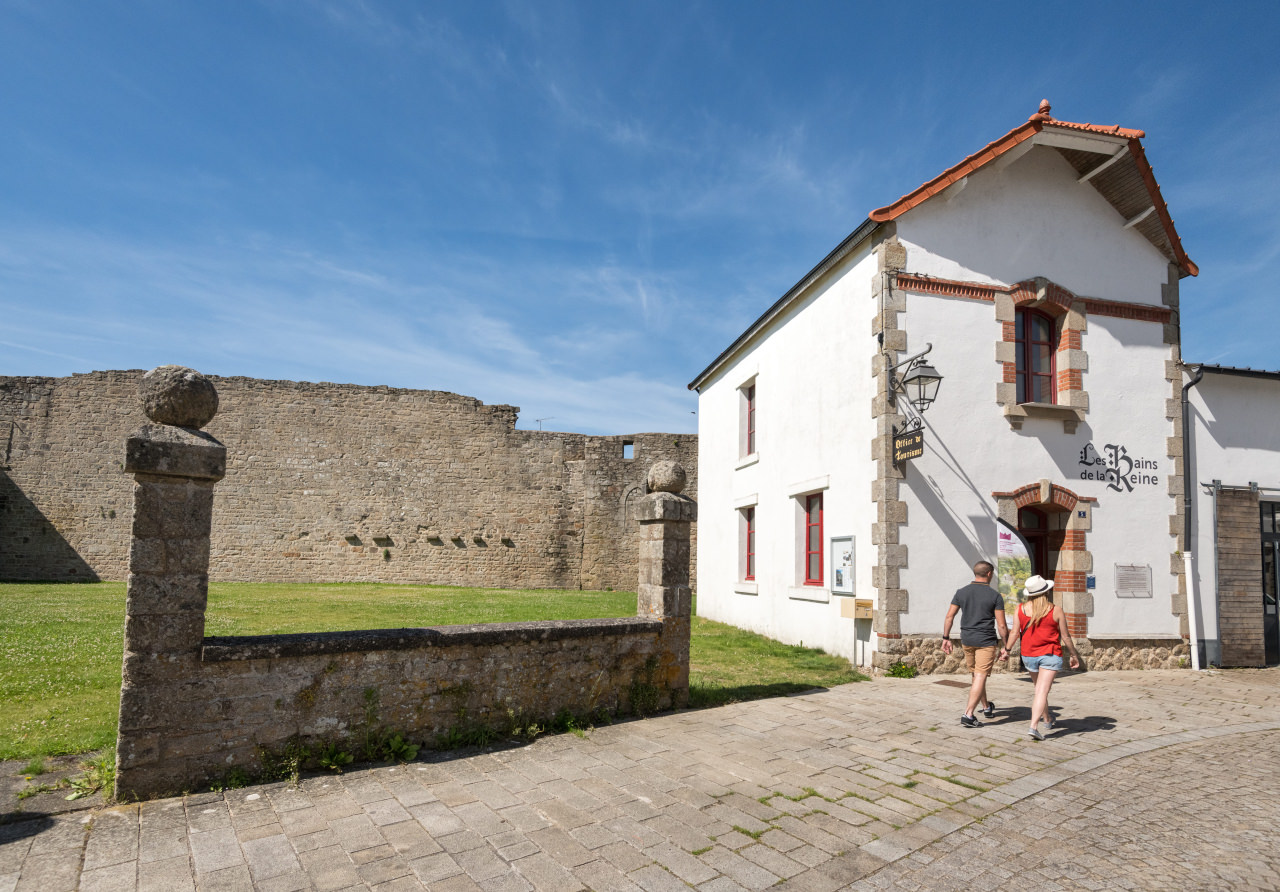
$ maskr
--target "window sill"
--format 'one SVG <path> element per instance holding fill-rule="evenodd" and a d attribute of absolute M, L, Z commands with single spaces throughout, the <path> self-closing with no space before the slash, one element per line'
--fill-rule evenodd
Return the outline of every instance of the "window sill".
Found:
<path fill-rule="evenodd" d="M 738 594 L 751 595 L 758 595 L 758 583 L 751 581 L 741 581 L 734 584 L 734 592 Z"/>
<path fill-rule="evenodd" d="M 735 471 L 756 464 L 759 460 L 759 454 L 756 452 L 747 455 L 741 458 L 735 466 Z"/>
<path fill-rule="evenodd" d="M 830 602 L 830 592 L 825 586 L 813 585 L 802 585 L 789 588 L 788 595 L 790 599 L 826 603 Z"/>
<path fill-rule="evenodd" d="M 1020 430 L 1025 420 L 1030 418 L 1062 421 L 1065 433 L 1070 434 L 1075 433 L 1077 425 L 1084 421 L 1084 411 L 1078 407 L 1055 404 L 1029 402 L 1004 406 L 1004 414 L 1012 429 Z"/>

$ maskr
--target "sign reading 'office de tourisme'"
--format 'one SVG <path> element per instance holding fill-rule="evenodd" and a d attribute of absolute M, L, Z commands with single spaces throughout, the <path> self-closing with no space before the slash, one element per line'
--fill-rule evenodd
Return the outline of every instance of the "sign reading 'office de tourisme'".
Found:
<path fill-rule="evenodd" d="M 897 465 L 909 460 L 922 456 L 924 452 L 924 430 L 894 436 L 894 442 L 893 463 Z"/>

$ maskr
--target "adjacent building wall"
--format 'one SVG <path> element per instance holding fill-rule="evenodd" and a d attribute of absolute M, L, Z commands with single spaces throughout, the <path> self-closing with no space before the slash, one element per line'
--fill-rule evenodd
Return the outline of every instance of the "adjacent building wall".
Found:
<path fill-rule="evenodd" d="M 1206 662 L 1229 665 L 1260 665 L 1263 657 L 1261 638 L 1263 620 L 1259 501 L 1280 501 L 1280 375 L 1252 376 L 1206 370 L 1203 379 L 1189 391 L 1191 444 L 1191 491 L 1195 508 L 1192 535 L 1195 585 Z M 1228 646 L 1227 639 L 1233 638 L 1236 646 Z"/>
<path fill-rule="evenodd" d="M 213 579 L 261 581 L 368 581 L 539 588 L 631 589 L 636 580 L 636 531 L 629 512 L 644 489 L 644 469 L 660 459 L 677 460 L 688 469 L 690 493 L 696 493 L 696 436 L 652 433 L 609 437 L 515 429 L 517 409 L 444 392 L 236 378 L 214 378 L 222 404 L 208 431 L 229 444 L 228 479 L 216 492 L 210 573 Z M 60 378 L 0 377 L 0 580 L 124 579 L 131 505 L 129 480 L 121 469 L 120 442 L 143 422 L 136 395 L 141 371 L 110 371 Z M 633 443 L 633 458 L 624 458 L 625 443 Z"/>

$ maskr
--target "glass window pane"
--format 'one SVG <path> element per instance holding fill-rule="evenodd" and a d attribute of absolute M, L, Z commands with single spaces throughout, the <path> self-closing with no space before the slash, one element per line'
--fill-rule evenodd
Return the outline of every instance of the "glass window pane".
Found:
<path fill-rule="evenodd" d="M 1022 529 L 1039 529 L 1041 526 L 1041 518 L 1034 512 L 1025 509 L 1019 512 L 1019 527 Z"/>
<path fill-rule="evenodd" d="M 808 560 L 808 572 L 807 579 L 812 580 L 816 580 L 820 578 L 821 574 L 821 554 L 811 554 Z"/>
<path fill-rule="evenodd" d="M 1275 559 L 1276 543 L 1267 542 L 1262 545 L 1263 569 L 1263 594 L 1264 604 L 1275 604 L 1277 600 L 1277 569 Z"/>
<path fill-rule="evenodd" d="M 1035 374 L 1032 378 L 1032 402 L 1047 402 L 1045 395 L 1045 379 L 1041 376 Z"/>
<path fill-rule="evenodd" d="M 808 514 L 809 522 L 815 524 L 819 522 L 821 507 L 821 501 L 819 497 L 811 496 L 808 501 Z"/>
<path fill-rule="evenodd" d="M 1025 313 L 1020 312 L 1016 314 L 1015 333 L 1016 340 L 1021 341 L 1025 339 L 1024 324 Z"/>
<path fill-rule="evenodd" d="M 1048 345 L 1038 346 L 1033 348 L 1033 357 L 1034 371 L 1039 372 L 1046 373 L 1050 371 L 1052 367 L 1052 361 L 1053 351 Z"/>
<path fill-rule="evenodd" d="M 1276 517 L 1275 513 L 1276 503 L 1263 503 L 1261 512 L 1262 522 L 1262 532 L 1267 533 L 1272 533 L 1276 532 L 1275 521 Z"/>
<path fill-rule="evenodd" d="M 1051 341 L 1052 335 L 1052 327 L 1048 320 L 1043 317 L 1037 316 L 1032 317 L 1033 323 L 1033 340 L 1040 342 L 1047 342 Z"/>
<path fill-rule="evenodd" d="M 813 552 L 819 551 L 821 547 L 820 534 L 820 529 L 817 525 L 809 527 L 808 534 L 808 546 L 807 550 Z"/>

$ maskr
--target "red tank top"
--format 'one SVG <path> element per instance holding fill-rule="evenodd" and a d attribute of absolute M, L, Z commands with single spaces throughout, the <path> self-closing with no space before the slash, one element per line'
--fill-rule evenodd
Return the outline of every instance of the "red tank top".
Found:
<path fill-rule="evenodd" d="M 1038 622 L 1029 625 L 1029 617 L 1024 611 L 1025 605 L 1019 605 L 1017 613 L 1022 634 L 1021 639 L 1021 655 L 1028 656 L 1062 655 L 1058 625 L 1054 620 L 1052 610 Z"/>

